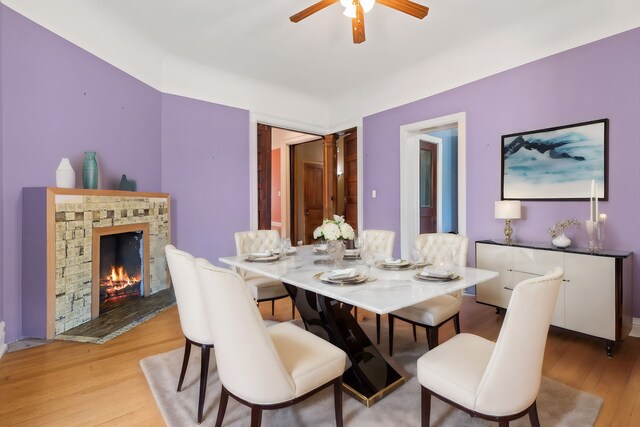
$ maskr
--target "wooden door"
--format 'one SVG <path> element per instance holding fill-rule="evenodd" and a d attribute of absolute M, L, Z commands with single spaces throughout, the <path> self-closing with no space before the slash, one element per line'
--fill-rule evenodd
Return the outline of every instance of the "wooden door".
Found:
<path fill-rule="evenodd" d="M 358 230 L 358 192 L 357 194 L 358 182 L 357 153 L 357 132 L 355 128 L 348 130 L 344 140 L 344 174 L 345 214 L 345 221 L 352 226 L 354 230 Z"/>
<path fill-rule="evenodd" d="M 263 230 L 267 230 L 271 229 L 271 135 L 271 126 L 258 123 L 257 163 L 258 205 L 258 229 Z"/>
<path fill-rule="evenodd" d="M 313 240 L 313 231 L 323 222 L 323 178 L 324 176 L 322 164 L 304 163 L 303 170 L 304 200 L 304 243 L 309 245 Z"/>
<path fill-rule="evenodd" d="M 420 198 L 420 233 L 437 233 L 437 160 L 438 148 L 437 144 L 430 143 L 425 141 L 420 141 Z"/>

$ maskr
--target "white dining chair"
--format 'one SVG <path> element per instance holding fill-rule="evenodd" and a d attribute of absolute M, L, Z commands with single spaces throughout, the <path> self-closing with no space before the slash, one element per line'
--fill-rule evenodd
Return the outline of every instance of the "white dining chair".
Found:
<path fill-rule="evenodd" d="M 346 365 L 346 353 L 327 341 L 289 322 L 282 323 L 266 328 L 260 314 L 240 276 L 231 270 L 215 267 L 203 258 L 196 261 L 199 281 L 207 308 L 208 323 L 216 343 L 216 363 L 222 387 L 216 426 L 222 425 L 229 396 L 251 408 L 251 426 L 260 426 L 262 417 L 262 411 L 282 408 L 299 402 L 330 386 L 334 388 L 334 407 L 337 426 L 342 426 L 342 378 Z"/>
<path fill-rule="evenodd" d="M 456 334 L 460 333 L 459 313 L 462 300 L 462 290 L 453 293 L 442 295 L 412 306 L 407 307 L 391 312 L 388 316 L 389 340 L 389 355 L 393 355 L 394 322 L 396 318 L 412 324 L 414 339 L 416 341 L 416 326 L 426 327 L 427 345 L 430 350 L 438 345 L 438 329 L 449 320 L 453 320 Z M 445 265 L 466 266 L 468 250 L 468 237 L 449 233 L 427 233 L 417 236 L 415 243 L 415 248 L 421 255 L 423 261 L 433 266 Z"/>
<path fill-rule="evenodd" d="M 197 417 L 198 424 L 202 422 L 210 355 L 210 351 L 214 346 L 213 337 L 205 313 L 205 309 L 197 275 L 194 257 L 188 253 L 177 249 L 172 245 L 166 245 L 165 251 L 177 304 L 180 323 L 185 339 L 185 345 L 182 366 L 176 391 L 181 392 L 190 356 L 191 346 L 201 347 L 201 355 L 200 378 Z"/>
<path fill-rule="evenodd" d="M 366 251 L 374 255 L 375 258 L 384 259 L 392 257 L 394 248 L 395 235 L 395 231 L 385 230 L 370 229 L 360 231 L 360 236 L 362 239 L 362 248 L 360 248 L 361 253 Z M 377 344 L 380 344 L 380 329 L 381 315 L 376 313 L 376 340 Z M 354 316 L 357 321 L 357 307 L 354 307 Z"/>
<path fill-rule="evenodd" d="M 257 303 L 271 300 L 272 316 L 275 312 L 275 300 L 289 297 L 289 295 L 284 286 L 280 281 L 269 278 L 265 276 L 242 270 L 239 270 L 238 273 L 242 276 L 252 295 Z M 244 231 L 235 233 L 236 254 L 239 256 L 249 254 L 255 252 L 262 252 L 269 251 L 280 248 L 280 234 L 275 230 L 258 230 L 254 231 Z M 292 318 L 295 318 L 295 307 L 292 300 Z"/>
<path fill-rule="evenodd" d="M 476 417 L 499 422 L 499 426 L 508 426 L 509 422 L 528 414 L 533 427 L 539 427 L 536 401 L 540 385 L 545 346 L 552 315 L 563 277 L 563 271 L 559 267 L 547 275 L 522 281 L 514 288 L 499 336 L 495 343 L 479 336 L 463 333 L 456 336 L 422 356 L 417 362 L 418 381 L 421 385 L 421 400 L 422 426 L 430 426 L 431 397 L 435 396 L 441 400 Z"/>

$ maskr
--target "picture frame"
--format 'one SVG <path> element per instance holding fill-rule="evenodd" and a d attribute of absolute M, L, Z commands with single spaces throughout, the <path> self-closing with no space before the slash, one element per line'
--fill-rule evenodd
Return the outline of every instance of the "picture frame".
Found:
<path fill-rule="evenodd" d="M 501 154 L 501 200 L 558 201 L 586 201 L 590 199 L 592 184 L 595 184 L 596 194 L 599 200 L 608 201 L 608 141 L 609 119 L 601 119 L 591 121 L 530 131 L 502 135 Z"/>

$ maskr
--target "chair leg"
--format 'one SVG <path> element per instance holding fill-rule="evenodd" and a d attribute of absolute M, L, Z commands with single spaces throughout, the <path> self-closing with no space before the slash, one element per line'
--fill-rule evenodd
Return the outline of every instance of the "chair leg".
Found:
<path fill-rule="evenodd" d="M 274 316 L 275 312 L 275 300 L 271 300 L 272 302 L 272 316 Z"/>
<path fill-rule="evenodd" d="M 342 397 L 342 378 L 339 378 L 334 384 L 334 403 L 335 409 L 336 427 L 343 427 L 343 417 L 342 404 L 343 406 Z"/>
<path fill-rule="evenodd" d="M 189 358 L 190 356 L 191 344 L 189 340 L 185 338 L 185 346 L 182 366 L 178 384 L 177 387 L 177 392 L 180 392 L 181 390 L 184 379 L 188 365 Z"/>
<path fill-rule="evenodd" d="M 218 413 L 215 426 L 217 427 L 221 427 L 224 417 L 228 400 L 229 394 L 225 387 L 223 385 L 221 388 L 221 392 L 219 406 Z"/>
<path fill-rule="evenodd" d="M 436 327 L 426 327 L 426 333 L 428 349 L 431 350 L 437 346 L 438 346 L 438 328 Z"/>
<path fill-rule="evenodd" d="M 212 347 L 206 346 L 201 347 L 201 361 L 200 384 L 199 392 L 198 411 L 198 423 L 200 424 L 202 421 L 207 382 L 210 353 L 210 348 Z"/>
<path fill-rule="evenodd" d="M 292 308 L 292 319 L 295 319 L 295 305 L 293 301 L 293 299 L 291 300 Z"/>
<path fill-rule="evenodd" d="M 393 354 L 393 344 L 394 324 L 394 318 L 395 318 L 392 314 L 388 314 L 388 327 L 389 347 L 389 352 L 390 358 Z"/>
<path fill-rule="evenodd" d="M 459 313 L 456 313 L 454 317 L 453 318 L 455 332 L 456 334 L 460 334 L 460 324 Z"/>
<path fill-rule="evenodd" d="M 357 323 L 358 315 L 358 307 L 356 306 L 354 306 L 354 317 Z"/>
<path fill-rule="evenodd" d="M 262 409 L 260 407 L 254 406 L 251 411 L 251 427 L 259 427 L 261 424 L 262 413 Z"/>
<path fill-rule="evenodd" d="M 430 427 L 431 392 L 426 388 L 421 386 L 421 427 Z"/>
<path fill-rule="evenodd" d="M 377 343 L 379 346 L 380 342 L 380 331 L 381 315 L 376 313 L 376 333 Z"/>
<path fill-rule="evenodd" d="M 537 409 L 536 401 L 535 400 L 531 406 L 530 405 L 529 412 L 529 416 L 532 427 L 540 427 L 540 424 L 538 416 Z"/>
<path fill-rule="evenodd" d="M 417 342 L 416 325 L 414 323 L 412 326 L 414 342 Z"/>
<path fill-rule="evenodd" d="M 508 427 L 509 425 L 509 421 L 499 421 L 498 425 L 500 426 L 498 427 Z"/>

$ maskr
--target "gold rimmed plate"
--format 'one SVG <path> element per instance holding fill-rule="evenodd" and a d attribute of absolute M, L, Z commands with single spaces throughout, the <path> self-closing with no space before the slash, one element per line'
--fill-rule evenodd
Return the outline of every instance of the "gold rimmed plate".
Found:
<path fill-rule="evenodd" d="M 277 261 L 280 259 L 279 255 L 263 256 L 259 256 L 249 255 L 245 260 L 245 261 L 252 262 L 272 262 Z"/>
<path fill-rule="evenodd" d="M 403 259 L 401 263 L 387 263 L 384 261 L 380 261 L 376 262 L 376 267 L 386 270 L 406 270 L 414 268 L 415 266 L 414 264 L 408 261 L 404 260 Z"/>
<path fill-rule="evenodd" d="M 338 285 L 352 285 L 363 284 L 369 281 L 373 280 L 368 277 L 360 274 L 352 277 L 348 277 L 337 279 L 330 279 L 327 272 L 322 272 L 314 275 L 313 278 L 327 284 Z"/>
<path fill-rule="evenodd" d="M 420 281 L 431 282 L 447 282 L 459 279 L 463 277 L 456 273 L 453 273 L 446 277 L 430 276 L 421 275 L 420 273 L 414 275 L 414 278 Z"/>

